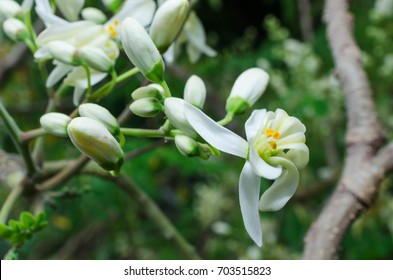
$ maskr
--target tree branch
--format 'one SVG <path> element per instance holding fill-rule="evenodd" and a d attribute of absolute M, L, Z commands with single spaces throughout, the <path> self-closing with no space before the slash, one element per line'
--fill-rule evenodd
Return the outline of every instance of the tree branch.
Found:
<path fill-rule="evenodd" d="M 325 21 L 327 25 L 327 34 L 335 63 L 337 73 L 344 91 L 346 99 L 347 124 L 346 145 L 346 156 L 344 169 L 335 191 L 315 223 L 310 228 L 305 240 L 304 259 L 329 259 L 338 258 L 337 253 L 343 237 L 355 218 L 371 205 L 377 195 L 381 181 L 387 173 L 392 171 L 393 143 L 380 150 L 384 137 L 381 127 L 378 121 L 369 81 L 360 61 L 360 51 L 352 35 L 352 18 L 348 11 L 348 1 L 336 0 L 327 0 L 325 4 Z"/>

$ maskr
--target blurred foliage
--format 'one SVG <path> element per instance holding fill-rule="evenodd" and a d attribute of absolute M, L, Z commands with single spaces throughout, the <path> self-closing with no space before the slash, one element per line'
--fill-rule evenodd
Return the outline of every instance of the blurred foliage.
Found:
<path fill-rule="evenodd" d="M 247 68 L 258 66 L 267 70 L 271 76 L 270 86 L 255 107 L 273 110 L 281 107 L 304 122 L 307 128 L 307 143 L 310 149 L 310 164 L 301 174 L 301 183 L 296 195 L 283 210 L 275 213 L 261 213 L 264 245 L 261 249 L 253 244 L 243 227 L 238 200 L 238 182 L 242 161 L 225 155 L 206 161 L 180 156 L 172 142 L 128 161 L 123 171 L 156 202 L 177 228 L 205 259 L 301 259 L 304 236 L 324 205 L 336 183 L 342 167 L 344 146 L 345 120 L 344 99 L 334 73 L 333 65 L 321 19 L 323 1 L 311 1 L 314 36 L 311 42 L 304 42 L 300 37 L 297 1 L 258 1 L 210 0 L 198 2 L 196 8 L 208 32 L 208 41 L 220 52 L 216 58 L 205 58 L 196 64 L 191 64 L 183 55 L 176 67 L 169 67 L 168 82 L 175 95 L 181 96 L 186 77 L 196 73 L 209 84 L 206 111 L 216 119 L 222 118 L 226 99 L 236 77 Z M 115 185 L 93 177 L 81 176 L 73 179 L 60 188 L 43 194 L 48 224 L 21 248 L 20 259 L 181 259 L 181 255 L 175 247 L 165 239 L 141 209 Z M 374 7 L 373 1 L 359 0 L 351 7 L 355 20 L 355 37 L 363 52 L 362 57 L 371 82 L 380 119 L 390 140 L 393 136 L 392 92 L 393 54 L 391 46 L 393 34 L 393 15 Z M 357 220 L 345 237 L 340 257 L 346 259 L 393 259 L 393 207 L 392 176 L 383 180 L 383 186 L 375 205 Z M 35 69 L 35 65 L 30 55 L 8 78 L 1 86 L 2 99 L 23 129 L 38 128 L 38 120 L 46 105 L 44 84 Z M 117 116 L 130 101 L 130 94 L 143 80 L 139 77 L 117 87 L 115 92 L 101 103 Z M 64 139 L 46 137 L 47 160 L 56 160 L 78 156 L 78 152 Z M 155 128 L 162 122 L 163 114 L 153 119 L 130 118 L 124 126 Z M 125 151 L 133 151 L 150 144 L 151 140 L 128 138 Z M 13 208 L 12 217 L 18 216 L 20 212 L 37 207 L 25 198 Z M 6 151 L 15 151 L 11 142 L 0 125 L 0 144 Z M 244 136 L 244 129 L 241 125 L 248 118 L 247 114 L 228 126 Z M 68 113 L 72 110 L 70 91 L 64 98 L 59 109 Z M 3 39 L 0 48 L 0 56 L 5 56 L 13 45 Z M 4 255 L 11 245 L 1 239 L 0 254 Z M 116 68 L 124 69 L 130 66 L 125 58 Z M 1 187 L 0 197 L 3 202 L 8 191 Z M 272 183 L 264 181 L 262 190 Z"/>

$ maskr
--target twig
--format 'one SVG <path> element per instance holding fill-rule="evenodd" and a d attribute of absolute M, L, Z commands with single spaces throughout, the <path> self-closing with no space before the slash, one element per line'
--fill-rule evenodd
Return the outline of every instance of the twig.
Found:
<path fill-rule="evenodd" d="M 162 146 L 166 144 L 166 141 L 164 140 L 160 140 L 149 144 L 150 145 L 145 146 L 141 148 L 130 152 L 125 155 L 125 159 L 126 161 L 132 159 L 150 151 L 158 147 Z"/>
<path fill-rule="evenodd" d="M 347 125 L 345 166 L 338 184 L 332 196 L 313 225 L 309 230 L 305 239 L 304 259 L 332 259 L 336 258 L 342 238 L 356 217 L 371 205 L 377 195 L 381 181 L 387 173 L 392 171 L 393 143 L 380 150 L 384 137 L 378 121 L 369 81 L 360 61 L 360 52 L 352 34 L 352 18 L 348 12 L 348 1 L 336 0 L 327 0 L 325 4 L 325 21 L 327 25 L 327 35 L 332 50 L 337 72 L 343 88 L 346 99 Z"/>
<path fill-rule="evenodd" d="M 310 41 L 313 39 L 314 35 L 313 27 L 312 22 L 312 15 L 310 1 L 308 0 L 297 0 L 299 16 L 300 28 L 301 28 L 302 38 L 306 41 Z"/>

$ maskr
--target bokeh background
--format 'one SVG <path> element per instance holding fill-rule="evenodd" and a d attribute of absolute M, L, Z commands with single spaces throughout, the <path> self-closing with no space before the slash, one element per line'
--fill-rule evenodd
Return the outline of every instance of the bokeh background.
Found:
<path fill-rule="evenodd" d="M 344 98 L 335 74 L 323 22 L 323 1 L 287 0 L 258 0 L 248 1 L 226 0 L 200 0 L 195 8 L 206 29 L 209 45 L 219 52 L 216 58 L 203 57 L 198 63 L 190 63 L 184 51 L 173 65 L 167 65 L 167 81 L 174 95 L 181 97 L 186 79 L 193 74 L 200 76 L 208 86 L 206 112 L 216 120 L 225 116 L 225 101 L 237 76 L 248 68 L 258 66 L 268 71 L 271 76 L 270 85 L 254 108 L 283 109 L 307 125 L 307 144 L 310 149 L 310 163 L 301 173 L 301 182 L 296 194 L 284 209 L 274 213 L 261 213 L 264 244 L 262 248 L 256 247 L 246 233 L 242 222 L 238 200 L 238 179 L 244 160 L 225 155 L 207 160 L 183 157 L 170 141 L 127 162 L 123 170 L 137 186 L 149 195 L 204 259 L 300 259 L 302 254 L 304 236 L 329 197 L 340 174 L 344 158 L 345 111 Z M 45 210 L 50 224 L 22 247 L 20 258 L 25 259 L 181 259 L 182 255 L 162 234 L 139 207 L 114 184 L 90 176 L 78 176 L 61 187 L 46 194 Z M 393 5 L 391 0 L 351 0 L 351 11 L 354 16 L 355 37 L 362 51 L 362 59 L 371 83 L 378 112 L 389 140 L 393 138 L 393 52 L 391 47 L 393 39 Z M 382 182 L 381 191 L 374 205 L 355 222 L 346 235 L 340 251 L 340 259 L 393 259 L 393 202 L 392 175 Z M 1 80 L 0 93 L 3 102 L 24 130 L 33 129 L 39 127 L 39 118 L 46 108 L 46 91 L 31 54 L 26 53 L 20 63 Z M 144 82 L 141 75 L 116 87 L 115 92 L 100 102 L 115 115 L 120 114 L 130 101 L 130 93 Z M 78 152 L 67 140 L 48 136 L 46 140 L 47 160 L 58 160 L 79 156 Z M 130 127 L 155 128 L 162 124 L 164 114 L 151 119 L 143 119 L 136 116 L 129 118 L 125 125 Z M 127 138 L 125 151 L 132 151 L 151 144 L 158 140 Z M 19 200 L 10 218 L 17 218 L 22 210 L 34 210 L 35 205 L 30 197 Z M 0 32 L 0 58 L 5 58 L 16 45 Z M 11 141 L 0 122 L 0 146 L 8 152 L 16 152 Z M 244 136 L 243 125 L 250 112 L 230 123 L 229 128 Z M 65 95 L 59 110 L 68 114 L 72 109 L 71 90 Z M 131 67 L 125 56 L 116 66 L 119 71 Z M 0 255 L 4 255 L 11 245 L 0 239 Z M 5 200 L 8 190 L 0 187 L 0 203 Z M 266 189 L 272 182 L 265 180 L 261 189 Z M 87 1 L 87 6 L 95 6 L 100 1 Z"/>

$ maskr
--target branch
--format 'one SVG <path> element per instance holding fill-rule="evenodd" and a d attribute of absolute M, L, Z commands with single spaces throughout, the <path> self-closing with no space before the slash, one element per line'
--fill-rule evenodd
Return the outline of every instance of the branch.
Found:
<path fill-rule="evenodd" d="M 348 11 L 348 1 L 336 0 L 327 0 L 325 6 L 325 21 L 327 25 L 327 34 L 338 74 L 346 99 L 347 124 L 346 145 L 346 156 L 344 169 L 337 186 L 331 198 L 325 206 L 317 220 L 310 229 L 305 239 L 304 259 L 332 259 L 337 258 L 337 253 L 343 237 L 355 218 L 370 206 L 376 198 L 381 180 L 393 169 L 393 142 L 381 149 L 380 148 L 384 139 L 381 127 L 378 121 L 369 81 L 360 61 L 360 51 L 352 35 L 352 18 Z"/>

